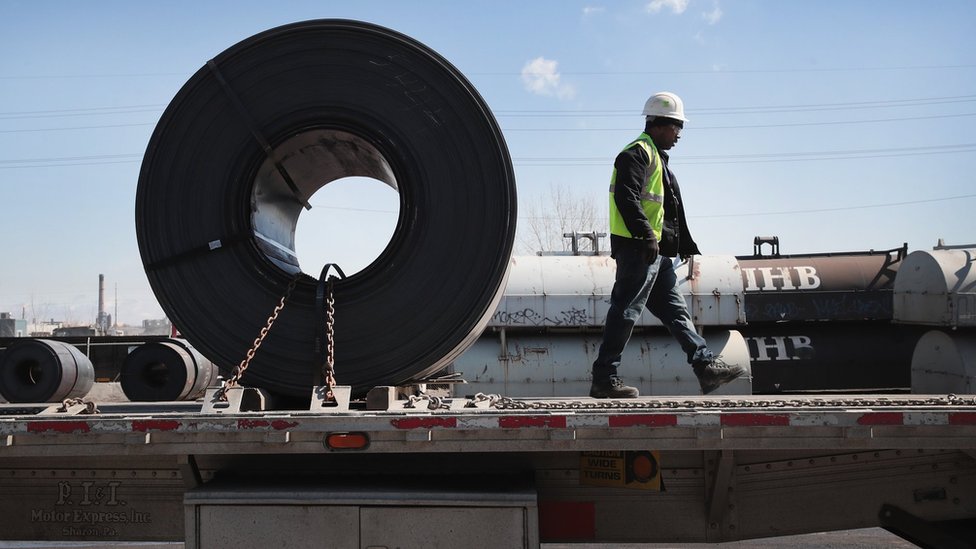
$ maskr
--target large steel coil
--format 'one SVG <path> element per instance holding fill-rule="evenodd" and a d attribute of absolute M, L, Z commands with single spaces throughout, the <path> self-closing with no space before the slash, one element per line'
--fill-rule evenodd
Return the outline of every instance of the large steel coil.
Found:
<path fill-rule="evenodd" d="M 172 401 L 193 400 L 203 396 L 207 387 L 216 384 L 218 375 L 216 366 L 184 341 L 172 339 L 167 341 L 150 342 L 139 346 L 126 357 L 120 372 L 120 385 L 123 392 L 130 401 Z"/>
<path fill-rule="evenodd" d="M 301 273 L 293 239 L 298 218 L 312 193 L 335 179 L 360 175 L 385 182 L 399 192 L 399 218 L 390 244 L 367 268 L 335 283 L 335 364 L 337 380 L 360 393 L 377 384 L 395 384 L 431 374 L 445 367 L 477 339 L 501 296 L 514 239 L 516 204 L 514 173 L 502 133 L 483 99 L 457 69 L 431 49 L 404 35 L 368 23 L 319 19 L 276 28 L 244 40 L 217 56 L 190 78 L 164 112 L 147 147 L 137 190 L 136 221 L 139 247 L 150 284 L 167 315 L 196 349 L 226 370 L 241 361 L 294 278 L 298 283 L 246 372 L 244 383 L 291 395 L 307 395 L 323 360 L 314 341 L 321 332 L 316 304 L 317 281 Z M 334 238 L 357 238 L 356 225 Z"/>
<path fill-rule="evenodd" d="M 33 402 L 57 402 L 70 398 L 78 398 L 87 395 L 94 383 L 94 371 L 91 361 L 77 348 L 65 342 L 40 339 L 26 339 L 12 344 L 5 351 L 0 362 L 0 393 L 7 401 L 20 403 Z"/>

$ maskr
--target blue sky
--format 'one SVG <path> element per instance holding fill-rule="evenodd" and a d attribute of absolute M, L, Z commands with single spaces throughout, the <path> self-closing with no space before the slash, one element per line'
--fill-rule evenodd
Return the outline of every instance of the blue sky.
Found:
<path fill-rule="evenodd" d="M 109 311 L 128 324 L 163 316 L 147 284 L 135 239 L 134 200 L 141 157 L 157 119 L 182 84 L 206 61 L 241 40 L 278 25 L 316 18 L 350 18 L 386 26 L 419 40 L 443 55 L 467 76 L 498 117 L 515 164 L 521 212 L 536 204 L 544 208 L 554 187 L 604 210 L 612 157 L 642 129 L 640 111 L 648 94 L 667 89 L 683 97 L 689 122 L 672 156 L 697 242 L 706 254 L 748 254 L 755 235 L 779 235 L 784 254 L 894 248 L 907 241 L 911 250 L 931 248 L 940 237 L 950 244 L 976 243 L 976 37 L 976 2 L 714 0 L 552 1 L 171 1 L 167 2 L 0 0 L 0 226 L 5 252 L 0 260 L 0 311 L 88 324 L 97 312 L 97 274 L 105 273 Z M 383 247 L 395 222 L 397 201 L 384 186 L 338 183 L 313 196 L 313 209 L 299 222 L 299 258 L 315 265 L 319 242 L 328 241 L 332 257 L 356 271 Z M 370 226 L 355 240 L 328 236 Z M 358 211 L 366 200 L 374 211 Z"/>

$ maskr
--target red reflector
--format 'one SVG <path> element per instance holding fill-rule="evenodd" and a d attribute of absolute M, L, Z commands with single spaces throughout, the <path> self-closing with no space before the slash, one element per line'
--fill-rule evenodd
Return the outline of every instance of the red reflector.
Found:
<path fill-rule="evenodd" d="M 976 413 L 970 412 L 955 412 L 949 414 L 949 425 L 976 425 Z"/>
<path fill-rule="evenodd" d="M 326 436 L 325 443 L 328 448 L 334 450 L 359 450 L 366 449 L 369 445 L 369 438 L 366 433 L 358 432 L 345 432 L 341 433 L 331 433 Z"/>
<path fill-rule="evenodd" d="M 904 422 L 904 416 L 902 412 L 872 412 L 862 414 L 856 422 L 860 425 L 902 425 Z"/>
<path fill-rule="evenodd" d="M 596 539 L 595 514 L 595 504 L 591 502 L 560 501 L 540 500 L 538 505 L 539 521 L 539 534 L 542 542 L 567 541 L 584 541 Z"/>

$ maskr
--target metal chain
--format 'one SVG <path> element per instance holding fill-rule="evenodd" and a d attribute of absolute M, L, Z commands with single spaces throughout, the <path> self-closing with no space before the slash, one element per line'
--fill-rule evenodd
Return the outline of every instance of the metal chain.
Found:
<path fill-rule="evenodd" d="M 327 337 L 326 360 L 323 366 L 322 376 L 326 386 L 326 398 L 329 400 L 334 400 L 334 388 L 336 384 L 334 365 L 334 312 L 335 314 L 334 303 L 333 282 L 336 277 L 329 277 L 327 284 L 326 311 L 326 335 Z"/>
<path fill-rule="evenodd" d="M 903 398 L 876 397 L 872 398 L 819 398 L 808 400 L 795 399 L 757 400 L 734 400 L 730 399 L 714 400 L 610 400 L 578 401 L 545 401 L 517 400 L 510 397 L 501 397 L 491 402 L 490 406 L 497 409 L 524 410 L 656 409 L 737 408 L 798 408 L 821 407 L 857 407 L 929 406 L 933 407 L 954 406 L 976 406 L 976 398 L 965 398 L 952 394 L 926 398 L 907 397 Z"/>
<path fill-rule="evenodd" d="M 419 403 L 426 402 L 425 408 L 429 410 L 448 409 L 450 408 L 449 404 L 440 397 L 426 394 L 421 394 L 419 395 L 410 395 L 407 400 L 407 402 L 403 404 L 403 408 L 408 409 L 417 409 Z"/>
<path fill-rule="evenodd" d="M 267 320 L 264 326 L 241 362 L 234 370 L 234 374 L 220 389 L 216 395 L 221 401 L 227 401 L 226 394 L 227 389 L 237 386 L 241 378 L 244 374 L 258 349 L 262 344 L 284 307 L 287 300 L 290 296 L 296 286 L 299 276 L 297 274 L 289 283 L 286 291 L 273 311 Z"/>
<path fill-rule="evenodd" d="M 55 411 L 62 413 L 67 412 L 70 407 L 77 405 L 85 405 L 85 411 L 79 413 L 88 414 L 96 414 L 100 413 L 95 402 L 86 400 L 83 398 L 69 398 L 62 401 L 62 406 Z"/>

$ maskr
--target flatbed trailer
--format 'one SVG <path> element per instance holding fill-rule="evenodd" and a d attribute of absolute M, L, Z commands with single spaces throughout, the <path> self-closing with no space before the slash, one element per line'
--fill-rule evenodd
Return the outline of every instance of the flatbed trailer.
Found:
<path fill-rule="evenodd" d="M 976 397 L 912 396 L 641 398 L 630 401 L 579 399 L 513 399 L 479 395 L 473 398 L 416 397 L 390 401 L 376 411 L 360 403 L 334 410 L 201 411 L 199 403 L 102 403 L 96 415 L 79 403 L 63 406 L 10 404 L 0 407 L 0 517 L 4 517 L 0 538 L 9 540 L 184 541 L 188 547 L 308 546 L 311 542 L 330 547 L 537 547 L 544 542 L 714 542 L 878 526 L 930 547 L 972 547 L 976 522 Z"/>

